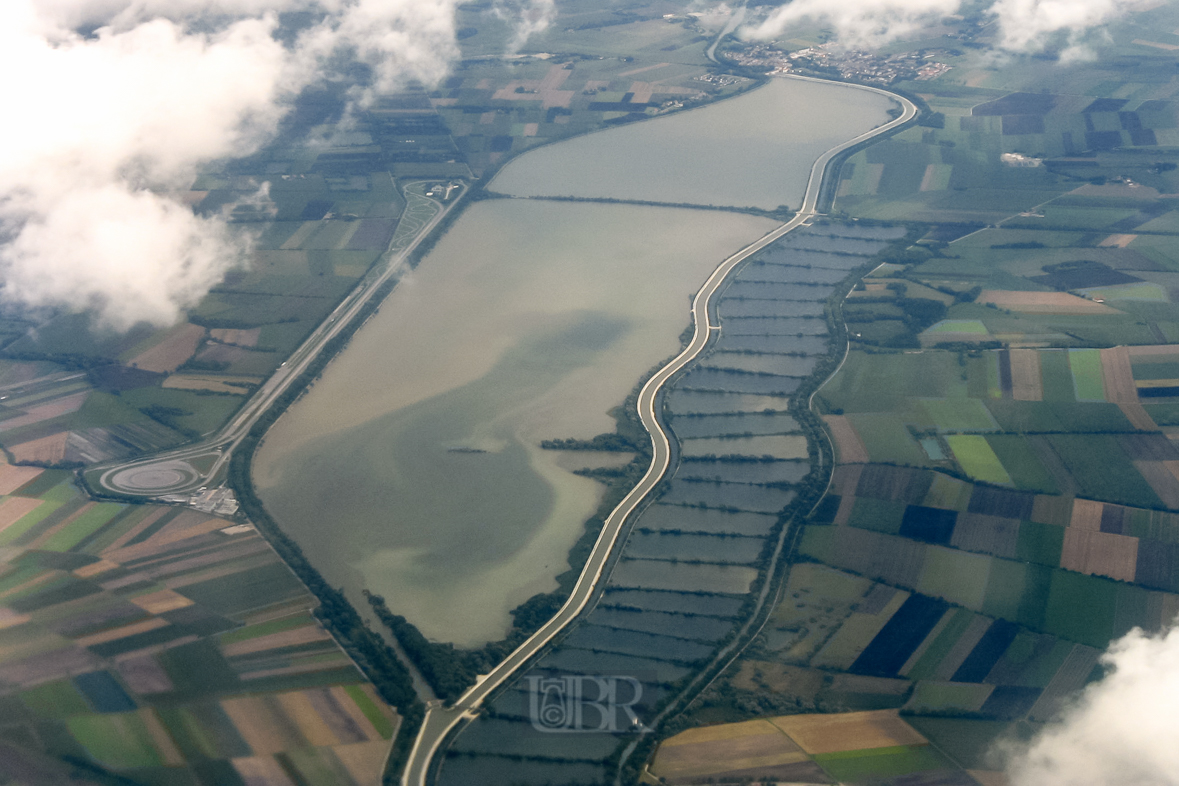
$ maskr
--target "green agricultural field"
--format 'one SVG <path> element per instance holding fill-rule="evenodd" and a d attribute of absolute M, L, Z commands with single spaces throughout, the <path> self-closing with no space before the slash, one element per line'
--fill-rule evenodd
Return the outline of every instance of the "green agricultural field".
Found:
<path fill-rule="evenodd" d="M 1134 466 L 1114 437 L 1103 435 L 1054 434 L 1046 437 L 1079 486 L 1083 495 L 1091 498 L 1150 508 L 1163 508 L 1163 504 L 1150 486 Z"/>
<path fill-rule="evenodd" d="M 953 765 L 929 746 L 900 746 L 895 748 L 885 748 L 827 754 L 817 754 L 812 757 L 830 775 L 841 783 L 855 783 L 872 782 L 883 777 L 892 777 L 935 770 L 952 769 Z"/>
<path fill-rule="evenodd" d="M 1138 362 L 1132 364 L 1133 376 L 1137 380 L 1179 379 L 1179 362 L 1173 361 L 1165 361 L 1161 362 Z"/>
<path fill-rule="evenodd" d="M 935 676 L 939 665 L 970 626 L 976 615 L 968 609 L 957 609 L 945 626 L 923 653 L 907 674 L 910 679 L 917 680 L 931 679 Z"/>
<path fill-rule="evenodd" d="M 826 526 L 808 526 L 803 529 L 803 534 L 798 547 L 799 552 L 823 563 L 833 564 L 833 559 L 835 547 L 835 539 L 837 534 L 834 527 Z"/>
<path fill-rule="evenodd" d="M 363 689 L 360 684 L 353 683 L 346 686 L 345 690 L 382 737 L 386 739 L 391 738 L 396 729 L 395 721 L 387 712 L 383 712 L 371 695 Z"/>
<path fill-rule="evenodd" d="M 1145 404 L 1144 407 L 1154 421 L 1160 426 L 1179 426 L 1179 403 L 1164 403 L 1162 404 Z"/>
<path fill-rule="evenodd" d="M 1024 437 L 1007 433 L 1006 435 L 990 435 L 986 437 L 988 444 L 1017 488 L 1049 494 L 1058 493 L 1058 489 L 1051 476 Z"/>
<path fill-rule="evenodd" d="M 52 514 L 60 507 L 61 503 L 47 500 L 31 512 L 26 514 L 0 532 L 0 546 L 5 546 L 16 542 L 30 530 Z"/>
<path fill-rule="evenodd" d="M 964 399 L 920 399 L 920 405 L 929 415 L 938 429 L 943 432 L 973 432 L 997 430 L 998 426 L 994 419 L 981 402 L 973 397 Z"/>
<path fill-rule="evenodd" d="M 302 627 L 314 623 L 313 617 L 308 614 L 296 614 L 262 623 L 246 626 L 222 635 L 219 640 L 222 645 L 227 645 Z"/>
<path fill-rule="evenodd" d="M 1068 635 L 1051 627 L 1046 628 L 1044 618 L 1044 603 L 1050 588 L 1053 574 L 1052 570 L 1045 566 L 1008 560 L 994 559 L 991 569 L 991 577 L 982 612 L 990 616 L 1010 620 L 1034 629 L 1045 629 L 1062 636 Z"/>
<path fill-rule="evenodd" d="M 971 362 L 970 385 L 971 395 L 980 398 L 999 399 L 1003 396 L 1002 388 L 999 355 L 994 351 L 982 353 L 980 357 L 972 358 Z M 980 383 L 985 380 L 986 388 L 982 389 Z M 983 367 L 980 371 L 979 366 Z"/>
<path fill-rule="evenodd" d="M 969 483 L 937 472 L 923 501 L 924 505 L 952 510 L 965 510 L 970 498 L 973 486 Z"/>
<path fill-rule="evenodd" d="M 944 333 L 960 333 L 981 336 L 988 335 L 988 328 L 980 320 L 956 319 L 947 319 L 939 322 L 929 328 L 926 332 L 933 335 Z"/>
<path fill-rule="evenodd" d="M 1069 361 L 1069 353 L 1061 351 L 1040 352 L 1041 375 L 1043 383 L 1043 393 L 1045 401 L 1059 401 L 1070 402 L 1076 400 L 1076 390 Z"/>
<path fill-rule="evenodd" d="M 906 708 L 918 714 L 928 713 L 933 714 L 951 714 L 968 713 L 979 709 L 993 689 L 993 686 L 975 684 L 919 682 L 915 687 L 913 694 Z"/>
<path fill-rule="evenodd" d="M 74 420 L 77 428 L 101 428 L 118 424 L 147 422 L 151 420 L 128 401 L 124 401 L 122 397 L 100 391 L 96 391 L 88 397 Z"/>
<path fill-rule="evenodd" d="M 933 717 L 910 715 L 904 719 L 940 750 L 962 766 L 974 770 L 995 770 L 999 764 L 991 752 L 995 742 L 1016 731 L 1008 722 L 976 719 Z"/>
<path fill-rule="evenodd" d="M 154 405 L 180 411 L 172 421 L 183 428 L 200 434 L 206 434 L 213 431 L 232 415 L 242 405 L 243 397 L 230 395 L 202 395 L 197 392 L 175 389 L 145 388 L 125 393 L 121 396 L 128 404 L 141 408 L 150 407 Z"/>
<path fill-rule="evenodd" d="M 983 435 L 952 435 L 946 437 L 955 458 L 969 477 L 975 480 L 1007 486 L 1013 485 L 1012 479 Z"/>
<path fill-rule="evenodd" d="M 1171 237 L 1167 235 L 1139 235 L 1128 247 L 1143 255 L 1164 268 L 1172 271 L 1179 270 L 1179 250 Z M 1168 213 L 1168 217 L 1172 216 L 1179 217 L 1176 213 Z M 1179 235 L 1179 228 L 1174 232 Z"/>
<path fill-rule="evenodd" d="M 1052 401 L 1027 401 L 991 400 L 986 405 L 1003 431 L 1020 433 L 1067 432 L 1085 433 L 1090 432 L 1127 432 L 1135 429 L 1119 407 L 1111 403 L 1079 403 Z M 1054 357 L 1064 353 L 1050 352 L 1041 356 Z"/>
<path fill-rule="evenodd" d="M 123 510 L 125 506 L 120 504 L 106 503 L 99 503 L 82 515 L 73 520 L 68 528 L 62 530 L 40 544 L 40 548 L 49 551 L 67 551 L 73 548 L 104 526 Z"/>
<path fill-rule="evenodd" d="M 1102 371 L 1102 363 L 1099 351 L 1095 349 L 1073 349 L 1068 351 L 1069 366 L 1073 376 L 1076 401 L 1105 401 L 1105 395 Z"/>
<path fill-rule="evenodd" d="M 1025 246 L 1030 243 L 1038 244 L 1034 249 L 1020 248 L 1020 252 L 1041 253 L 1040 247 L 1054 248 L 1080 245 L 1085 237 L 1084 233 L 1080 232 L 1017 229 L 1005 226 L 984 229 L 954 242 L 955 252 L 965 254 L 969 252 L 981 253 L 984 257 L 997 258 L 994 248 L 999 247 Z"/>
<path fill-rule="evenodd" d="M 1165 289 L 1157 284 L 1149 283 L 1131 284 L 1083 289 L 1079 291 L 1089 297 L 1103 299 L 1109 301 L 1139 301 L 1159 303 L 1165 303 L 1169 302 Z M 1129 303 L 1115 304 L 1124 307 L 1130 307 Z"/>
<path fill-rule="evenodd" d="M 1052 567 L 1059 565 L 1065 532 L 1065 526 L 1028 521 L 1023 521 L 1020 526 L 1017 547 L 1017 556 L 1022 560 Z"/>
<path fill-rule="evenodd" d="M 1026 670 L 1021 676 L 1021 684 L 1031 687 L 1047 688 L 1060 669 L 1065 665 L 1070 654 L 1075 648 L 1074 643 L 1063 639 L 1057 639 L 1049 652 L 1038 657 L 1034 665 Z M 1008 660 L 1013 659 L 1016 650 L 1020 650 L 1017 654 L 1030 656 L 1036 647 L 1035 635 L 1023 630 L 1012 644 L 1005 656 Z"/>
<path fill-rule="evenodd" d="M 900 529 L 902 517 L 906 506 L 903 502 L 860 497 L 856 500 L 847 525 L 890 534 L 897 534 Z"/>
<path fill-rule="evenodd" d="M 909 431 L 899 416 L 885 413 L 861 413 L 849 416 L 872 461 L 917 466 L 926 466 L 930 464 L 930 460 Z"/>
<path fill-rule="evenodd" d="M 46 683 L 21 693 L 20 699 L 24 706 L 39 717 L 50 718 L 62 718 L 86 712 L 90 709 L 83 697 L 68 678 Z"/>
<path fill-rule="evenodd" d="M 1118 584 L 1112 581 L 1059 570 L 1054 571 L 1051 586 L 1046 599 L 1045 624 L 1047 629 L 1065 638 L 1100 648 L 1105 647 L 1111 637 L 1121 632 L 1115 630 L 1118 600 Z"/>
<path fill-rule="evenodd" d="M 121 769 L 158 766 L 163 762 L 154 745 L 145 722 L 135 713 L 125 713 L 117 715 L 90 715 L 71 718 L 67 722 L 70 732 L 86 749 L 91 756 L 107 767 Z"/>
<path fill-rule="evenodd" d="M 812 666 L 822 668 L 832 668 L 842 670 L 850 668 L 867 645 L 876 637 L 909 596 L 908 592 L 893 592 L 882 587 L 891 596 L 886 604 L 877 611 L 874 607 L 871 611 L 863 612 L 854 611 L 842 623 L 822 648 L 811 661 Z"/>
<path fill-rule="evenodd" d="M 982 609 L 987 589 L 993 560 L 985 556 L 939 547 L 929 547 L 926 551 L 923 572 L 917 590 L 923 594 L 941 598 L 969 609 L 978 610 Z"/>
<path fill-rule="evenodd" d="M 850 354 L 840 373 L 821 390 L 819 395 L 827 402 L 829 408 L 839 408 L 850 414 L 854 412 L 883 412 L 905 408 L 909 397 L 930 398 L 966 397 L 966 381 L 956 355 L 950 353 L 872 354 L 857 351 Z"/>

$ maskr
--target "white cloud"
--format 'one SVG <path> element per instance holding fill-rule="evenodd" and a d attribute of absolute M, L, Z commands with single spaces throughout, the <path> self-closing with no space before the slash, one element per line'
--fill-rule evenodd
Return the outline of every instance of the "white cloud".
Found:
<path fill-rule="evenodd" d="M 819 22 L 831 26 L 841 43 L 849 47 L 870 48 L 904 36 L 959 11 L 964 0 L 842 0 L 838 3 L 827 0 L 794 0 L 772 12 L 760 25 L 743 29 L 742 35 L 748 38 L 763 39 L 776 38 L 801 21 Z M 998 47 L 1013 52 L 1031 52 L 1041 50 L 1062 34 L 1070 44 L 1069 59 L 1084 59 L 1079 43 L 1087 33 L 1124 12 L 1133 5 L 1133 0 L 996 0 L 986 12 L 996 20 L 1000 34 Z"/>
<path fill-rule="evenodd" d="M 275 22 L 270 17 L 240 20 L 211 35 L 190 35 L 168 20 L 156 19 L 119 33 L 106 28 L 84 39 L 35 15 L 28 0 L 9 0 L 0 11 L 0 63 L 8 77 L 0 87 L 7 120 L 0 128 L 0 221 L 6 241 L 0 248 L 3 297 L 31 304 L 94 308 L 103 323 L 123 329 L 141 318 L 166 324 L 241 260 L 242 250 L 219 223 L 199 218 L 168 195 L 189 185 L 198 162 L 251 152 L 271 133 L 279 118 L 287 53 L 271 36 Z"/>
<path fill-rule="evenodd" d="M 513 26 L 513 35 L 508 44 L 507 49 L 509 53 L 517 53 L 531 36 L 547 29 L 557 13 L 554 0 L 496 0 L 492 10 L 497 17 L 509 21 Z"/>
<path fill-rule="evenodd" d="M 372 84 L 357 96 L 363 103 L 375 92 L 395 90 L 414 79 L 431 85 L 444 77 L 458 54 L 454 32 L 456 0 L 0 0 L 0 100 L 7 113 L 0 130 L 0 297 L 33 305 L 93 309 L 102 323 L 122 330 L 140 319 L 165 324 L 179 317 L 248 254 L 242 240 L 234 238 L 220 218 L 198 218 L 178 197 L 206 162 L 248 155 L 270 140 L 292 97 L 350 56 L 372 66 Z M 504 11 L 516 22 L 518 42 L 546 26 L 553 13 L 552 0 L 516 0 Z M 280 42 L 277 15 L 286 11 L 309 11 L 305 25 L 294 41 Z"/>
<path fill-rule="evenodd" d="M 743 33 L 748 37 L 762 39 L 777 37 L 790 27 L 802 21 L 819 22 L 830 25 L 834 30 L 840 42 L 849 47 L 873 47 L 909 33 L 956 11 L 961 0 L 843 0 L 837 3 L 826 0 L 795 0 L 773 11 L 762 24 L 755 28 L 747 28 Z"/>
<path fill-rule="evenodd" d="M 1059 724 L 1051 724 L 1027 748 L 1008 752 L 1014 756 L 1007 769 L 1014 786 L 1174 786 L 1179 783 L 1179 686 L 1179 629 L 1173 629 L 1151 637 L 1136 629 L 1112 644 L 1103 659 L 1110 671 L 1104 679 L 1089 686 Z"/>
<path fill-rule="evenodd" d="M 32 306 L 65 306 L 73 310 L 91 309 L 104 325 L 121 330 L 143 320 L 165 325 L 176 320 L 180 309 L 195 305 L 246 252 L 245 244 L 232 238 L 219 220 L 196 218 L 187 206 L 146 191 L 134 191 L 114 183 L 80 188 L 59 198 L 53 208 L 27 222 L 17 238 L 2 252 L 5 270 L 5 296 Z"/>
<path fill-rule="evenodd" d="M 347 50 L 374 69 L 373 91 L 385 92 L 397 89 L 412 79 L 432 84 L 443 78 L 459 53 L 455 39 L 454 17 L 457 0 L 355 0 L 344 4 L 320 23 L 302 35 L 297 46 L 296 61 L 316 64 L 316 70 L 321 69 L 339 50 Z"/>
<path fill-rule="evenodd" d="M 1074 47 L 1088 31 L 1105 23 L 1124 12 L 1133 4 L 1130 0 L 997 0 L 989 11 L 997 17 L 1001 37 L 999 43 L 1002 48 L 1012 51 L 1025 52 L 1041 50 L 1060 34 L 1064 34 Z"/>

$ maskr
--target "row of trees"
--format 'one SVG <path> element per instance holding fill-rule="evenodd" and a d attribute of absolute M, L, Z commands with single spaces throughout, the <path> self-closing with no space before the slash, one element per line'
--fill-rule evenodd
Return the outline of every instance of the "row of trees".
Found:
<path fill-rule="evenodd" d="M 253 455 L 266 432 L 286 410 L 316 379 L 334 356 L 343 349 L 353 334 L 377 310 L 397 282 L 389 280 L 379 289 L 347 328 L 327 343 L 311 364 L 275 401 L 258 419 L 234 452 L 230 461 L 228 482 L 236 495 L 243 512 L 321 603 L 314 613 L 370 679 L 384 700 L 397 709 L 402 719 L 385 776 L 386 784 L 397 783 L 425 714 L 425 707 L 416 695 L 410 674 L 381 636 L 369 629 L 341 590 L 332 587 L 310 563 L 299 546 L 281 531 L 256 494 L 250 472 Z"/>

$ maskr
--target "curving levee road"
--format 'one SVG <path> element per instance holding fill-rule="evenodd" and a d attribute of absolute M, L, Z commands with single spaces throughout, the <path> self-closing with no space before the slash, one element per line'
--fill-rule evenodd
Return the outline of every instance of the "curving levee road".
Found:
<path fill-rule="evenodd" d="M 570 597 L 556 615 L 529 638 L 489 674 L 457 700 L 452 707 L 433 706 L 429 708 L 402 777 L 404 786 L 425 786 L 430 763 L 443 739 L 455 725 L 465 718 L 471 718 L 487 696 L 510 678 L 578 616 L 593 596 L 601 581 L 609 556 L 627 518 L 664 477 L 671 461 L 671 445 L 655 411 L 660 391 L 667 381 L 699 355 L 707 345 L 713 331 L 719 329 L 712 319 L 712 300 L 733 270 L 741 263 L 815 216 L 825 174 L 830 162 L 845 150 L 906 123 L 917 115 L 917 107 L 906 99 L 878 88 L 855 86 L 862 89 L 882 94 L 900 102 L 904 110 L 899 117 L 831 149 L 818 158 L 812 167 L 802 205 L 794 218 L 726 259 L 719 265 L 694 297 L 691 310 L 695 330 L 691 342 L 644 385 L 638 397 L 638 413 L 652 440 L 652 461 L 645 475 L 608 517 Z M 791 77 L 818 82 L 828 81 L 804 77 Z"/>

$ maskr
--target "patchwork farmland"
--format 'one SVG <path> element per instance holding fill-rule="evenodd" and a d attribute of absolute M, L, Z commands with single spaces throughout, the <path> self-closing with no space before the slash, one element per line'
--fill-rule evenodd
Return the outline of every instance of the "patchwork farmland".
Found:
<path fill-rule="evenodd" d="M 923 222 L 926 236 L 864 279 L 843 306 L 851 350 L 843 367 L 814 398 L 838 459 L 827 495 L 805 525 L 777 605 L 758 637 L 664 732 L 669 735 L 648 763 L 648 774 L 682 784 L 758 778 L 859 783 L 1008 783 L 991 745 L 1000 738 L 1026 738 L 1055 717 L 1069 697 L 1103 674 L 1097 660 L 1111 641 L 1135 627 L 1158 632 L 1179 614 L 1174 547 L 1179 391 L 1176 219 L 1168 197 L 1175 192 L 1175 85 L 1137 81 L 1135 67 L 1111 83 L 1094 70 L 980 69 L 946 55 L 955 67 L 928 82 L 906 84 L 939 115 L 851 156 L 841 173 L 836 212 L 851 217 Z M 937 761 L 899 763 L 867 754 L 843 758 L 848 770 L 831 769 L 777 722 L 784 717 L 800 723 L 891 711 L 936 751 Z M 1173 67 L 1173 53 L 1148 52 L 1177 13 L 1159 8 L 1113 26 L 1112 49 L 1144 66 Z M 888 753 L 913 752 L 913 742 L 897 742 Z"/>
<path fill-rule="evenodd" d="M 1102 63 L 1059 69 L 1048 59 L 980 69 L 971 50 L 991 33 L 964 25 L 927 42 L 950 67 L 935 78 L 900 85 L 929 106 L 920 124 L 852 155 L 838 173 L 836 216 L 920 223 L 921 241 L 889 255 L 841 307 L 853 351 L 815 401 L 839 460 L 828 496 L 800 532 L 789 573 L 763 631 L 675 725 L 719 724 L 670 738 L 651 763 L 670 782 L 752 777 L 856 783 L 1000 783 L 984 752 L 993 738 L 1048 721 L 1071 693 L 1099 675 L 1097 658 L 1110 639 L 1136 625 L 1156 630 L 1176 615 L 1179 407 L 1179 216 L 1171 197 L 1179 188 L 1179 119 L 1172 36 L 1179 23 L 1173 6 L 1145 4 L 1140 15 L 1109 27 Z M 702 51 L 713 32 L 698 19 L 651 6 L 635 14 L 574 0 L 529 49 L 578 54 L 499 59 L 510 33 L 476 4 L 458 10 L 464 59 L 438 88 L 384 97 L 326 148 L 281 145 L 194 181 L 186 199 L 208 216 L 270 184 L 269 199 L 230 209 L 236 228 L 260 230 L 253 256 L 175 328 L 110 337 L 75 315 L 57 314 L 36 330 L 22 315 L 0 318 L 0 441 L 12 463 L 0 467 L 0 765 L 43 749 L 61 760 L 30 762 L 63 781 L 62 759 L 144 783 L 373 783 L 399 723 L 309 611 L 315 602 L 248 526 L 176 509 L 89 502 L 55 469 L 161 450 L 214 430 L 392 245 L 414 235 L 452 183 L 492 171 L 514 153 L 567 135 L 656 115 L 754 84 L 745 76 L 716 77 Z M 631 675 L 643 692 L 619 698 L 648 721 L 733 634 L 762 578 L 767 554 L 824 446 L 804 437 L 804 415 L 787 403 L 831 349 L 825 302 L 837 284 L 903 231 L 837 222 L 800 233 L 748 264 L 721 300 L 719 339 L 666 396 L 664 413 L 680 445 L 678 467 L 660 497 L 640 515 L 594 611 L 525 676 Z M 606 783 L 623 735 L 553 735 L 536 731 L 525 679 L 501 693 L 454 741 L 438 774 L 441 783 Z M 327 130 L 344 102 L 331 89 L 300 99 L 298 123 Z M 818 28 L 778 44 L 789 50 L 820 43 Z"/>
<path fill-rule="evenodd" d="M 871 783 L 882 774 L 920 778 L 919 782 L 945 784 L 974 784 L 972 779 L 930 745 L 930 741 L 891 710 L 813 715 L 791 715 L 687 730 L 664 741 L 650 766 L 651 774 L 674 786 L 758 779 L 817 784 L 850 784 Z"/>
<path fill-rule="evenodd" d="M 0 464 L 0 708 L 0 762 L 53 780 L 71 769 L 60 761 L 87 764 L 74 774 L 125 778 L 137 783 L 210 783 L 299 782 L 311 784 L 372 784 L 379 780 L 399 719 L 312 613 L 317 601 L 251 526 L 179 508 L 91 502 L 75 488 L 70 472 Z"/>

